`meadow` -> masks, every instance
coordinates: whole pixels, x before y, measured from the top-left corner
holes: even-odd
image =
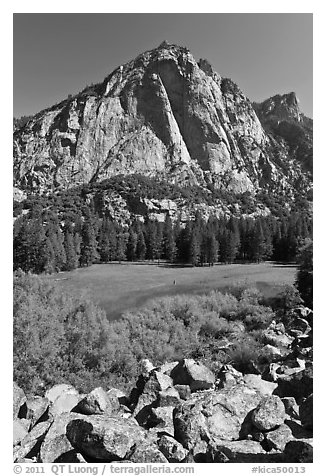
[[[81,293],[88,297],[105,311],[109,320],[118,319],[125,311],[134,310],[142,306],[152,299],[165,296],[181,294],[203,294],[215,289],[223,290],[236,285],[256,286],[266,298],[272,297],[279,293],[284,285],[290,285],[294,283],[297,269],[294,265],[285,265],[268,262],[256,264],[219,264],[212,267],[198,267],[174,266],[163,263],[123,263],[95,264],[86,268],[81,268],[68,272],[63,272],[47,277],[51,281],[55,281],[67,291],[73,293]]]

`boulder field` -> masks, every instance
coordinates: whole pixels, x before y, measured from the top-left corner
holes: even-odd
[[[262,365],[253,365],[250,372],[244,374],[229,364],[215,363],[214,372],[201,362],[190,359],[168,362],[156,367],[147,358],[140,362],[140,373],[134,386],[128,394],[114,388],[106,389],[99,387],[83,395],[68,383],[60,383],[46,390],[45,395],[29,396],[14,381],[13,388],[13,444],[14,462],[34,462],[43,463],[66,462],[127,462],[131,463],[244,462],[298,462],[305,463],[312,462],[313,440],[313,400],[312,345],[312,329],[310,325],[298,330],[295,322],[300,320],[303,308],[297,310],[297,317],[289,331],[273,321],[265,332],[267,352],[262,353]]]

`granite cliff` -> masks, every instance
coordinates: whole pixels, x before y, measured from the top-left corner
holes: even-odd
[[[276,96],[260,104],[253,105],[232,80],[223,78],[214,71],[206,59],[196,62],[188,49],[163,42],[159,47],[141,54],[135,59],[117,68],[101,83],[87,87],[80,93],[36,114],[24,125],[14,130],[14,185],[21,191],[36,193],[67,189],[81,184],[98,182],[116,175],[140,174],[167,180],[184,187],[190,185],[239,193],[249,192],[253,194],[262,190],[292,198],[297,194],[305,194],[311,187],[312,135],[312,121],[301,114],[295,95]]]

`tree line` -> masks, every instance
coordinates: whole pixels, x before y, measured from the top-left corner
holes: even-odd
[[[288,262],[295,260],[299,249],[306,239],[312,235],[311,219],[305,214],[295,213],[288,218],[280,219],[271,216],[252,218],[217,218],[212,216],[206,222],[198,212],[194,218],[183,223],[179,220],[173,221],[167,214],[164,223],[145,216],[143,220],[135,218],[129,226],[123,226],[111,220],[109,216],[99,216],[91,207],[84,205],[79,212],[72,213],[70,209],[64,214],[59,214],[57,210],[36,205],[28,213],[18,217],[14,224],[14,270],[21,269],[26,272],[41,273],[51,273],[63,270],[67,271],[100,262],[121,261],[163,260],[173,263],[183,263],[195,266],[212,266],[215,262],[232,263],[236,261],[247,262],[258,262],[269,259]]]

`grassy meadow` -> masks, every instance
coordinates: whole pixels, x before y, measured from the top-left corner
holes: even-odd
[[[82,268],[69,272],[61,272],[47,278],[57,282],[64,288],[72,293],[81,292],[92,299],[96,303],[105,310],[109,320],[114,320],[120,317],[125,311],[137,309],[153,298],[179,294],[202,294],[215,289],[223,290],[234,285],[243,284],[256,286],[267,298],[276,295],[281,289],[283,285],[295,283],[296,267],[291,265],[283,265],[267,262],[256,264],[219,264],[212,267],[202,267],[173,266],[163,263],[123,263],[96,264],[86,268]]]

